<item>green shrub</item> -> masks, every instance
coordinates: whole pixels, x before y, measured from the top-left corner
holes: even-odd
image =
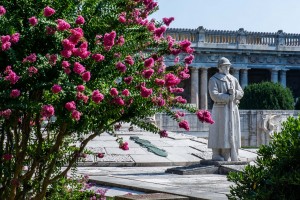
[[[281,85],[277,83],[267,82],[261,82],[263,83],[252,84],[248,86],[244,89],[244,96],[241,101],[240,105],[240,109],[255,109],[278,110],[290,110],[294,109],[293,102],[294,102],[292,93],[290,89],[289,88],[285,88]]]
[[[233,172],[228,175],[228,180],[236,183],[230,189],[229,199],[260,199],[264,200],[273,199],[283,200],[286,199],[290,200],[295,199],[299,199],[300,183],[300,115],[297,119],[289,117],[287,121],[283,123],[283,127],[281,133],[275,133],[272,141],[269,146],[263,145],[259,148],[257,161],[255,165],[247,165],[243,172]]]

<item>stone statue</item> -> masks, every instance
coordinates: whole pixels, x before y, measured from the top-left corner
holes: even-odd
[[[228,161],[229,159],[232,161],[238,161],[238,150],[241,146],[240,118],[238,108],[239,101],[243,96],[244,93],[237,79],[233,76],[229,74],[229,70],[231,65],[230,61],[227,58],[223,57],[218,60],[218,68],[219,72],[213,75],[209,80],[209,92],[210,96],[214,103],[212,110],[212,117],[215,121],[215,123],[211,125],[209,131],[208,144],[208,148],[212,148],[212,160],[219,161]]]
[[[279,115],[273,115],[269,114],[271,115],[266,115],[262,116],[261,124],[262,125],[258,127],[263,131],[260,133],[260,137],[258,140],[258,145],[262,145],[261,144],[265,145],[269,145],[269,144],[274,133],[280,130],[279,128],[281,123],[281,116]]]

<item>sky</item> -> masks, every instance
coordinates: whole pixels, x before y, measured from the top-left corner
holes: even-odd
[[[300,33],[300,0],[157,0],[160,9],[150,17],[160,20],[164,17],[175,17],[175,21],[169,26],[172,28],[190,28],[195,29],[202,25],[205,29],[214,30],[229,30],[234,31],[244,27],[244,30],[254,32],[277,32],[278,30],[282,30],[287,33]]]

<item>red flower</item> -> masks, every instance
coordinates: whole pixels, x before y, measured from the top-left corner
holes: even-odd
[[[104,95],[99,92],[99,90],[94,90],[92,94],[92,100],[96,103],[98,104],[99,103],[104,99]]]

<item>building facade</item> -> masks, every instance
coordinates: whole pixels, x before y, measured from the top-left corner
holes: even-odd
[[[244,89],[248,84],[257,83],[264,81],[270,81],[281,84],[285,87],[289,87],[292,91],[295,98],[300,96],[300,34],[288,34],[280,30],[276,33],[248,32],[241,28],[237,31],[209,30],[200,27],[196,29],[168,29],[166,35],[172,36],[175,40],[180,41],[186,39],[192,42],[195,58],[192,64],[189,66],[190,70],[191,78],[180,84],[185,90],[182,95],[187,99],[189,103],[194,104],[199,108],[204,109],[210,109],[213,104],[208,94],[208,80],[214,73],[218,71],[216,67],[218,59],[223,56],[228,58],[232,62],[231,72],[240,82],[241,85]],[[166,65],[170,67],[174,65],[174,56],[166,56],[165,61]],[[181,60],[186,56],[183,54]]]

